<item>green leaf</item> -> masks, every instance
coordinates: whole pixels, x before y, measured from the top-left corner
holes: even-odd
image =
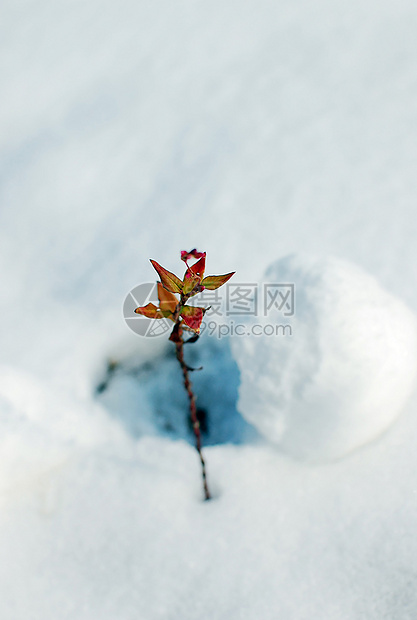
[[[214,290],[218,288],[227,282],[236,272],[232,272],[224,275],[214,276],[206,276],[201,282],[202,286],[207,289]]]
[[[184,276],[183,285],[183,289],[182,291],[184,295],[188,295],[194,288],[196,285],[200,283],[200,277],[189,269],[188,268]]]

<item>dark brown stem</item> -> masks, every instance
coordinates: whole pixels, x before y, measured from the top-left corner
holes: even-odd
[[[194,393],[193,394],[192,385],[189,378],[188,368],[184,361],[183,346],[184,345],[182,329],[180,321],[177,320],[175,327],[176,335],[175,341],[176,351],[176,356],[180,364],[183,373],[184,385],[189,398],[190,410],[190,415],[193,429],[196,441],[196,447],[201,461],[203,485],[205,500],[209,500],[211,498],[208,487],[205,462],[202,454],[201,443],[201,433],[200,424],[198,419]]]

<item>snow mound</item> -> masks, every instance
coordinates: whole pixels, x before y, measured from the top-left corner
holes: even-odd
[[[33,481],[62,466],[73,452],[92,449],[118,450],[120,445],[126,453],[129,447],[128,438],[121,428],[95,403],[78,399],[59,389],[53,389],[44,382],[17,368],[0,364],[0,454],[1,458],[0,479],[0,494],[23,486],[30,487]]]
[[[284,451],[298,458],[318,461],[340,457],[377,437],[395,420],[414,388],[417,371],[417,330],[415,316],[402,302],[383,289],[374,278],[350,263],[334,258],[322,259],[293,255],[277,261],[267,269],[263,282],[273,284],[294,284],[294,312],[278,303],[262,317],[251,317],[248,326],[249,330],[254,325],[288,325],[285,331],[278,331],[278,335],[245,336],[232,338],[232,350],[241,372],[238,408],[244,417]]]

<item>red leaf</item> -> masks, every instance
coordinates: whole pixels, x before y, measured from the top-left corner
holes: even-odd
[[[148,318],[156,319],[159,318],[163,318],[163,315],[157,307],[152,303],[148,303],[147,305],[143,307],[139,307],[135,309],[135,313],[140,314]]]
[[[169,340],[177,344],[181,343],[182,341],[182,330],[181,325],[180,323],[176,323],[173,328],[169,338]]]
[[[199,276],[201,281],[201,279],[204,274],[206,257],[206,253],[203,253],[203,256],[193,265],[190,268],[191,271]]]
[[[227,282],[236,272],[232,272],[224,275],[214,276],[207,276],[200,282],[205,288],[210,290],[214,290],[218,288]]]
[[[202,320],[204,315],[205,309],[198,307],[188,306],[184,306],[181,311],[181,316],[188,327],[194,331],[194,332],[199,333]]]
[[[150,258],[150,261],[157,272],[164,287],[169,291],[173,293],[182,293],[182,283],[180,279],[174,274],[170,272],[164,268],[155,261]]]
[[[195,247],[194,249],[193,249],[189,252],[185,251],[181,251],[181,260],[186,261],[191,257],[198,259],[202,257],[202,256],[206,254],[202,252],[198,252]]]

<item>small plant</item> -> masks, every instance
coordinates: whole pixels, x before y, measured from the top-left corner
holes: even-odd
[[[152,303],[135,309],[135,312],[148,318],[155,319],[167,318],[173,321],[174,325],[169,338],[176,346],[176,355],[182,370],[184,385],[189,399],[190,411],[190,418],[196,441],[196,447],[201,461],[203,486],[205,499],[210,499],[205,462],[203,458],[200,423],[197,415],[196,402],[188,372],[199,369],[191,368],[185,363],[183,349],[184,344],[196,342],[199,337],[201,324],[205,313],[209,308],[186,305],[188,300],[205,289],[214,290],[226,283],[236,272],[218,276],[208,276],[204,277],[206,253],[194,249],[189,252],[181,251],[181,259],[186,263],[186,270],[182,280],[151,259],[152,264],[161,279],[157,284],[159,308]],[[192,336],[184,342],[183,336],[184,331],[193,332]],[[188,262],[192,260],[197,260],[191,266]]]

